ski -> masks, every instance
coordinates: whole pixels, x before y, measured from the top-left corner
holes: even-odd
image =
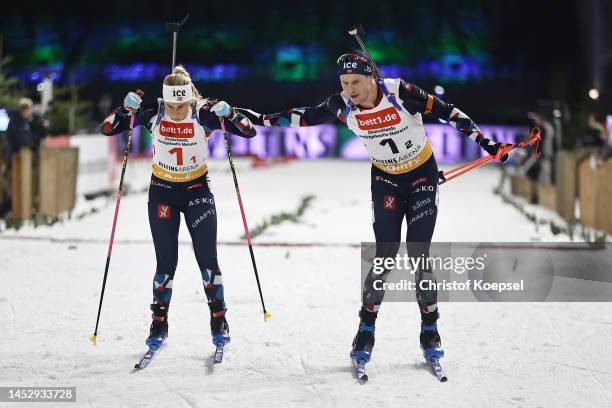
[[[224,344],[219,344],[215,346],[217,347],[216,348],[213,361],[213,364],[218,364],[222,363],[224,351]]]
[[[440,382],[446,382],[448,378],[445,374],[443,369],[440,364],[439,359],[435,358],[433,358],[428,361],[433,372],[433,373]]]
[[[229,333],[222,334],[212,335],[212,344],[216,347],[213,360],[213,365],[222,363],[224,352],[224,346],[228,344],[231,340],[230,341]]]
[[[368,376],[365,371],[365,366],[366,362],[362,359],[357,359],[359,360],[352,359],[355,371],[355,375],[358,381],[362,383],[364,383],[368,381]]]
[[[143,356],[137,364],[135,364],[134,369],[136,371],[142,370],[146,368],[157,353],[162,347],[164,345],[163,343],[159,345],[150,345],[148,350]]]

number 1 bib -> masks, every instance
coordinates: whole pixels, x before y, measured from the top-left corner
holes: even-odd
[[[197,178],[205,174],[207,170],[206,156],[207,146],[207,138],[205,130],[199,123],[197,115],[200,108],[200,104],[181,121],[175,121],[165,114],[163,107],[163,102],[160,102],[160,109],[158,114],[150,120],[156,124],[152,129],[154,149],[152,171],[155,176],[161,179],[172,182],[186,182]]]

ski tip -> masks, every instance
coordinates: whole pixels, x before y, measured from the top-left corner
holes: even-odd
[[[96,343],[97,337],[95,334],[89,337],[89,339],[93,344],[95,347]]]
[[[266,311],[265,313],[264,311],[264,321],[266,321],[271,318],[271,314],[270,313]]]

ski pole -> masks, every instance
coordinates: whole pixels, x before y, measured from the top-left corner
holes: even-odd
[[[494,160],[501,161],[504,155],[509,154],[514,148],[524,148],[530,145],[536,145],[536,156],[540,157],[541,151],[540,153],[541,132],[539,128],[535,127],[530,130],[530,138],[528,142],[523,142],[516,144],[502,144],[495,156],[486,156],[445,172],[441,171],[439,173],[440,180],[439,184],[442,184],[470,171]]]
[[[131,140],[133,132],[135,117],[136,113],[134,111],[130,118],[127,142],[124,153],[122,169],[116,202],[113,221],[109,243],[105,268],[103,279],[95,328],[94,332],[90,339],[94,346],[96,345],[97,335],[99,323],[103,301],[109,268],[113,245],[121,198],[123,190],[123,185],[125,173],[128,161],[128,156],[131,144]],[[142,94],[142,90],[137,93]]]
[[[401,105],[397,101],[394,96],[390,94],[384,82],[384,78],[378,66],[372,57],[366,45],[362,38],[365,33],[365,31],[361,25],[356,25],[347,32],[355,38],[364,53],[367,61],[368,61],[375,73],[378,78],[377,82],[381,87],[385,95],[398,111],[402,111],[403,109]]]
[[[363,40],[361,36],[365,34],[365,31],[361,25],[356,25],[347,32],[354,37],[360,46],[365,55],[375,72],[378,78],[384,79],[380,70],[375,61],[374,61]]]
[[[222,128],[229,163],[232,174],[243,223],[246,238],[249,249],[260,298],[264,315],[264,321],[266,321],[272,316],[266,309],[264,301],[256,264],[254,253],[245,214],[240,192],[236,173],[234,165],[228,138],[228,134],[225,125],[224,119],[220,117],[221,130]]]
[[[187,14],[180,23],[166,23],[166,31],[172,33],[173,42],[172,55],[172,66],[171,70],[173,70],[176,64],[176,56],[177,40],[177,36],[178,32],[182,26],[187,20],[189,18],[189,14]]]

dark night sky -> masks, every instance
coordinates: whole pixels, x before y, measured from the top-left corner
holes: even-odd
[[[451,25],[471,11],[486,28],[491,54],[496,65],[515,64],[523,68],[523,80],[513,84],[499,84],[495,92],[504,93],[510,85],[514,94],[507,97],[513,102],[532,106],[538,98],[563,98],[570,101],[578,101],[590,84],[590,24],[588,8],[590,1],[510,1],[451,1],[443,0],[420,2],[408,1],[340,1],[276,2],[223,2],[201,1],[155,2],[138,0],[118,2],[24,2],[8,5],[2,20],[20,16],[26,32],[33,33],[36,26],[42,21],[51,22],[63,32],[63,38],[74,45],[81,38],[86,38],[90,28],[145,22],[162,25],[166,21],[177,20],[187,12],[191,14],[189,26],[214,30],[228,30],[237,29],[248,33],[251,43],[264,45],[283,41],[282,33],[292,32],[294,42],[315,40],[332,48],[334,53],[343,48],[352,46],[344,31],[351,23],[360,22],[369,30],[378,32],[390,30],[401,36],[411,37],[415,26],[428,27],[434,36],[441,27]],[[226,58],[236,58],[216,53],[197,57],[202,64],[213,64]],[[482,97],[489,97],[492,91],[487,93],[475,86],[472,92],[482,96],[465,102],[474,107]],[[66,59],[78,59],[78,47],[74,47],[66,53]],[[159,61],[167,61],[170,50],[159,54]],[[16,50],[5,41],[5,50],[10,53]],[[179,50],[184,59],[187,45],[182,44]],[[604,10],[612,10],[608,1],[602,1]],[[249,50],[245,49],[242,58],[250,58]],[[333,69],[333,60],[329,64]]]

